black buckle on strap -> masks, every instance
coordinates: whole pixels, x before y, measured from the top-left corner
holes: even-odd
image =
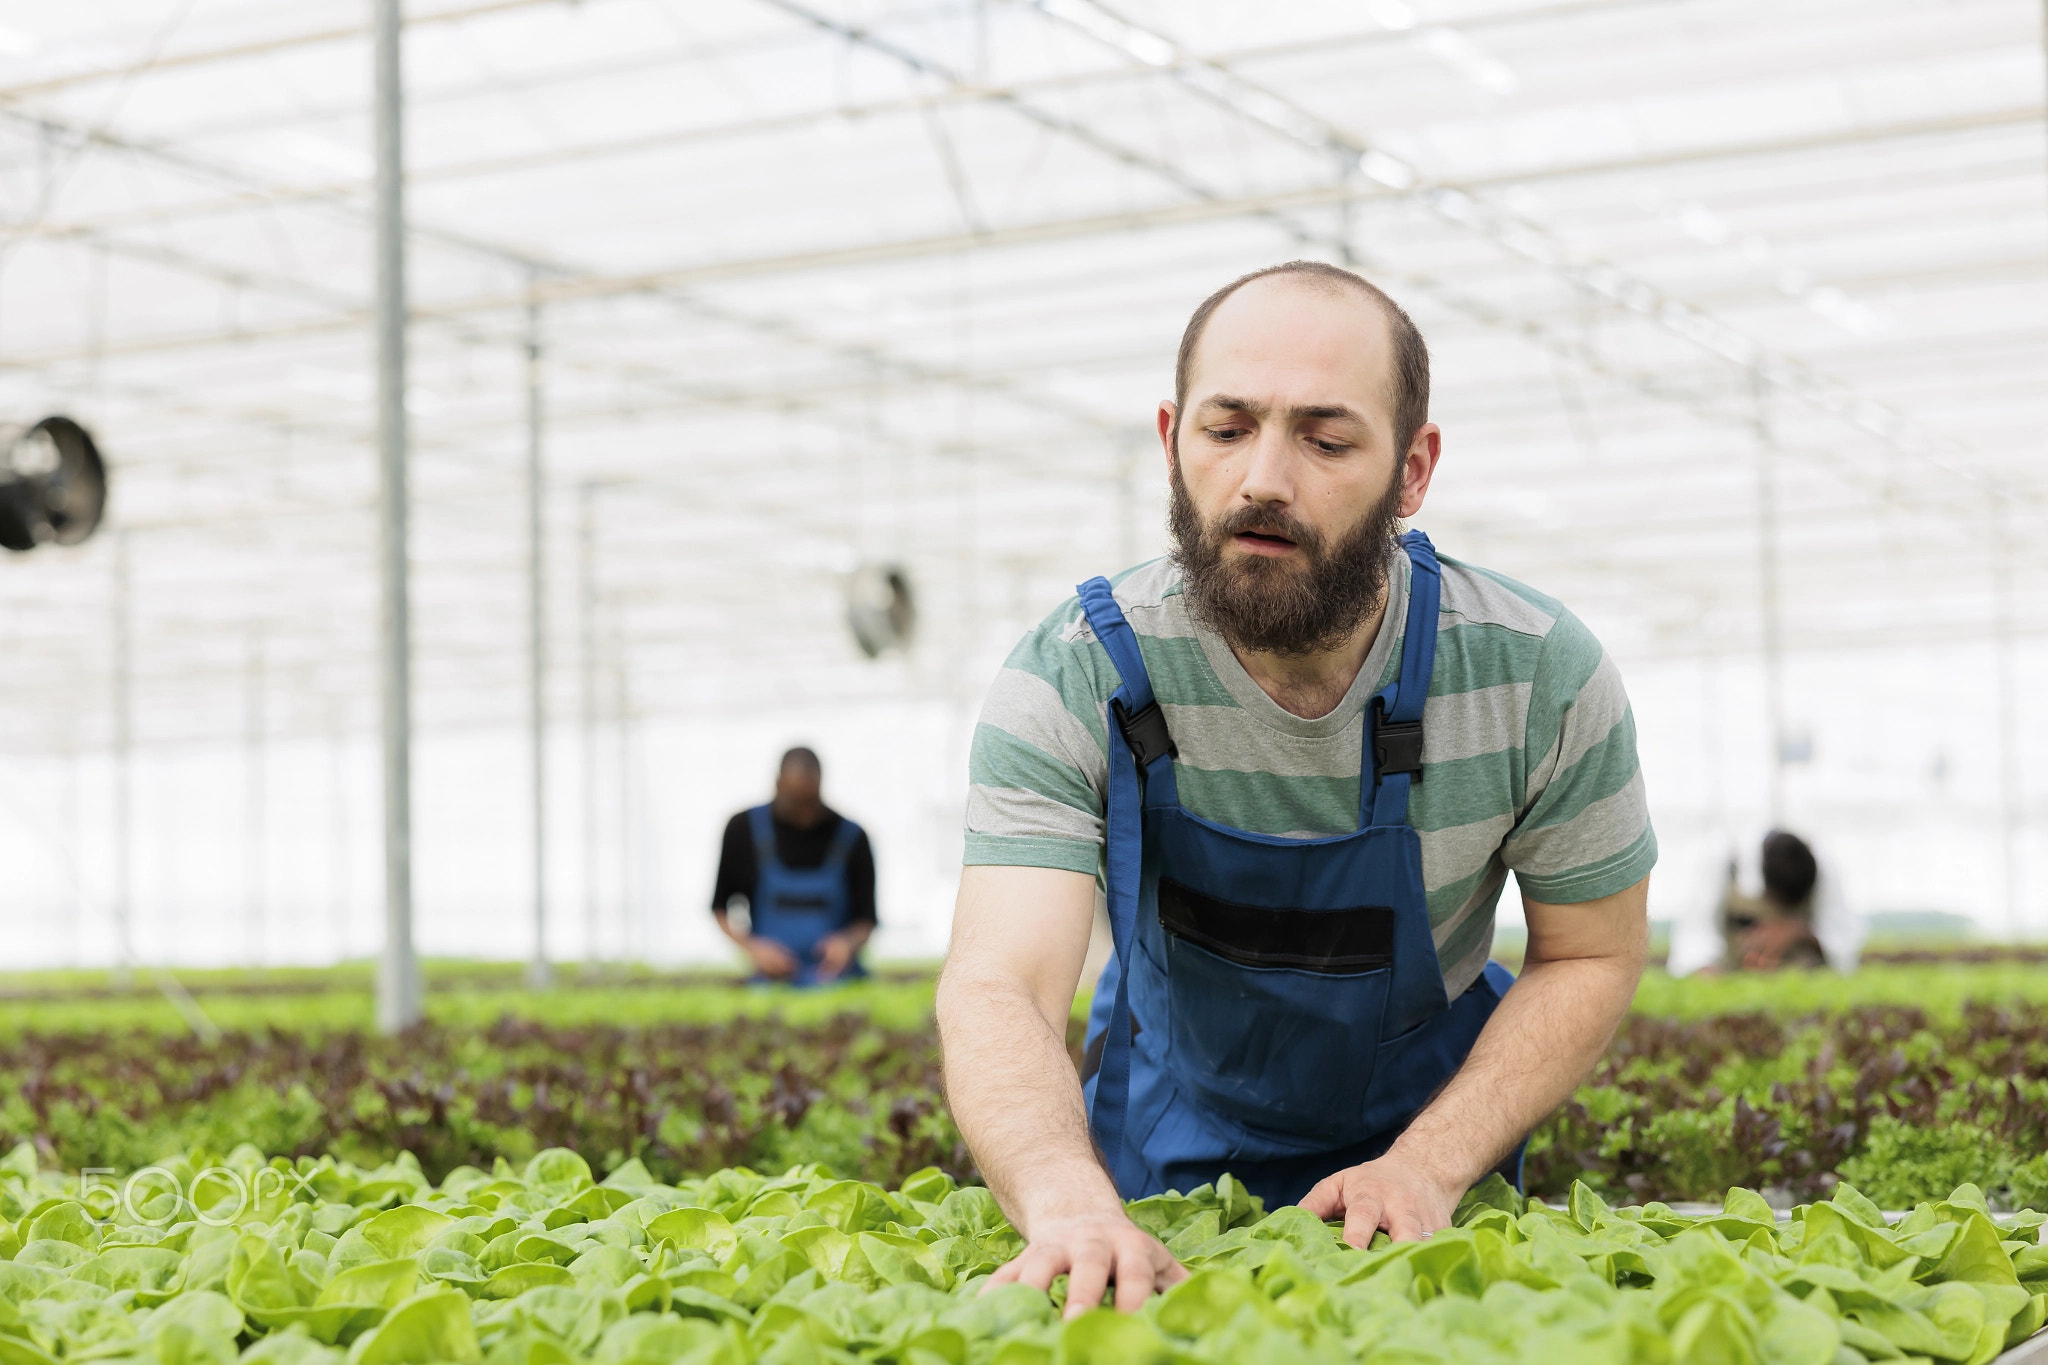
[[[1111,706],[1119,727],[1140,769],[1144,770],[1161,755],[1178,757],[1178,750],[1170,734],[1156,698],[1135,712],[1127,711],[1122,702],[1112,699]]]
[[[1405,772],[1413,775],[1413,781],[1420,783],[1423,777],[1423,731],[1421,721],[1387,722],[1376,711],[1374,717],[1373,746],[1375,771],[1379,777]]]

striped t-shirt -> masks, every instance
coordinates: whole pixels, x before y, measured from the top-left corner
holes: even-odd
[[[1510,869],[1527,897],[1542,903],[1577,903],[1619,892],[1646,877],[1656,857],[1627,698],[1618,672],[1590,631],[1558,602],[1497,574],[1443,556],[1439,632],[1424,725],[1424,780],[1412,787],[1408,820],[1419,831],[1428,907],[1447,990],[1454,997],[1478,978],[1491,948],[1496,903]],[[1354,684],[1332,713],[1311,721],[1288,713],[1258,687],[1219,636],[1193,623],[1172,562],[1155,560],[1118,576],[1114,593],[1135,634],[1179,754],[1174,767],[1182,805],[1203,819],[1260,834],[1310,838],[1357,829],[1365,707],[1399,670],[1411,566],[1398,550],[1383,624]],[[1106,704],[1120,679],[1072,597],[1019,642],[985,701],[971,752],[965,863],[1051,867],[1101,875],[1107,760]]]

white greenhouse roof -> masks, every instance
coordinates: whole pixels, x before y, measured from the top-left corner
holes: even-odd
[[[594,481],[599,589],[650,675],[640,694],[684,705],[758,705],[782,687],[831,696],[877,685],[838,625],[837,572],[863,556],[906,559],[925,597],[925,652],[957,657],[968,622],[1034,616],[1068,583],[1158,544],[1150,413],[1191,303],[1241,269],[1299,253],[1354,260],[1412,308],[1434,345],[1448,462],[1426,522],[1440,539],[1586,606],[1632,652],[1753,650],[1758,418],[1779,451],[1788,639],[1857,644],[1898,632],[1986,630],[1993,500],[2010,499],[2022,629],[2038,632],[2048,373],[2048,189],[2039,8],[2028,0],[1770,5],[1743,0],[1584,0],[1580,3],[841,3],[771,0],[499,0],[409,6],[406,46],[422,722],[518,712],[525,308],[539,299],[561,658],[574,654],[577,486]],[[71,410],[95,429],[117,472],[111,525],[131,532],[137,667],[163,738],[234,729],[249,637],[303,698],[368,698],[374,618],[367,5],[108,1],[0,7],[0,115],[10,206],[0,350],[9,407]],[[87,549],[5,566],[13,669],[0,732],[10,745],[90,742],[105,720],[75,707],[106,671],[109,535]]]

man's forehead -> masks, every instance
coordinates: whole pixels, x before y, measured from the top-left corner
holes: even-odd
[[[1226,299],[1209,319],[1193,358],[1188,396],[1191,407],[1217,395],[1249,400],[1270,408],[1383,406],[1391,371],[1391,333],[1384,309],[1370,295],[1346,286],[1269,276],[1248,284]]]

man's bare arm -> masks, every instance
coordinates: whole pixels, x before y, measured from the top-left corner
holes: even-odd
[[[1061,1272],[1069,1275],[1068,1316],[1093,1308],[1113,1278],[1118,1308],[1135,1309],[1151,1291],[1186,1275],[1160,1244],[1128,1221],[1113,1183],[1098,1160],[1088,1130],[1079,1081],[1066,1048],[1066,1029],[1094,917],[1095,889],[1091,876],[1054,869],[970,866],[964,869],[948,957],[938,985],[937,1008],[949,1105],[989,1187],[1029,1245],[1024,1253],[992,1277],[997,1283],[1016,1279],[1045,1289]]]
[[[873,921],[857,921],[823,938],[817,945],[819,961],[817,973],[820,980],[829,982],[838,978],[847,968],[860,949],[871,937],[876,925]]]
[[[800,965],[794,955],[780,943],[739,929],[726,910],[715,910],[714,916],[721,931],[746,953],[760,973],[770,978],[785,979],[795,975]]]
[[[1448,1225],[1459,1197],[1499,1163],[1519,1140],[1569,1095],[1596,1063],[1628,1008],[1642,971],[1647,947],[1647,879],[1620,893],[1580,904],[1550,905],[1524,899],[1529,935],[1523,973],[1489,1020],[1463,1066],[1382,1158],[1326,1177],[1302,1203],[1323,1219],[1344,1216],[1346,1240],[1361,1247],[1383,1226],[1396,1241],[1420,1238]]]

